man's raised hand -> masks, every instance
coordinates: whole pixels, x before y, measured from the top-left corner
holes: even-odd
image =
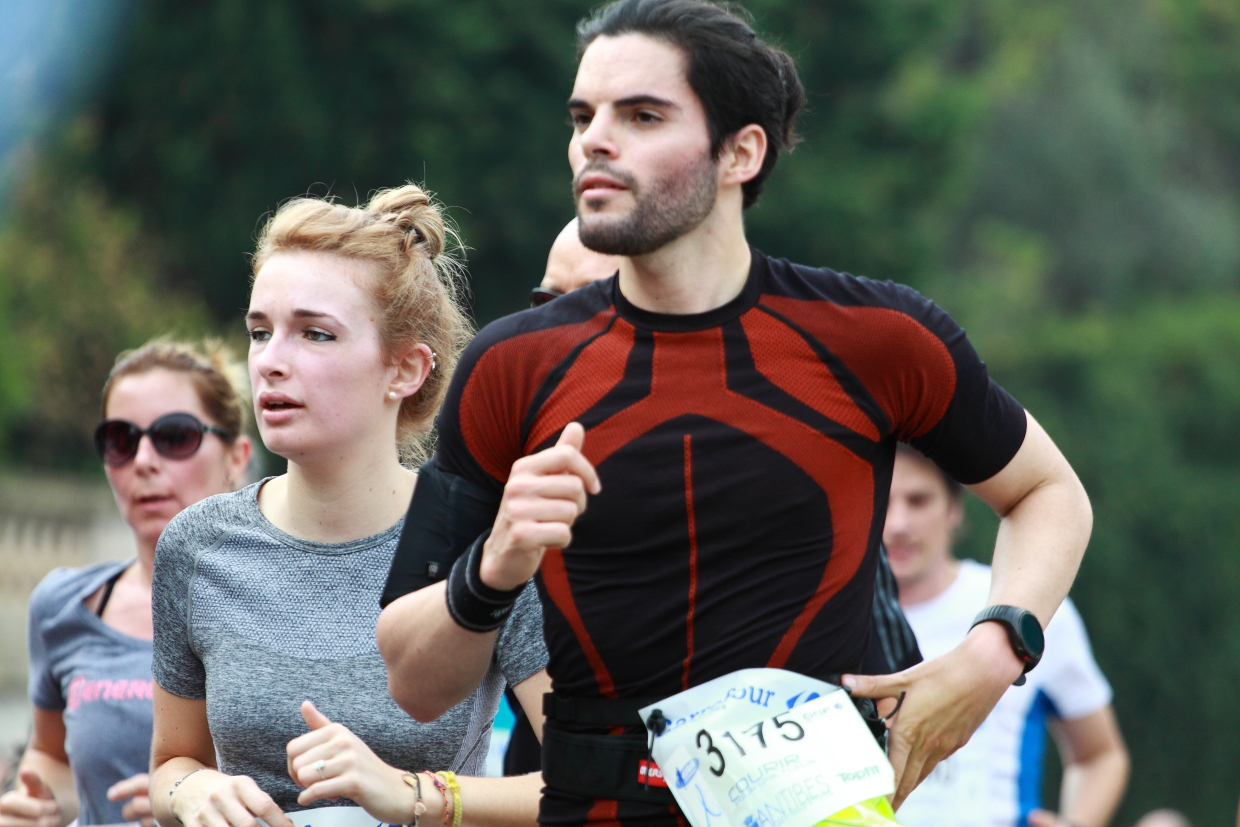
[[[575,422],[567,424],[554,447],[520,459],[514,464],[504,491],[492,532],[484,546],[480,574],[484,585],[506,592],[527,582],[538,569],[547,548],[563,548],[571,543],[573,522],[586,510],[587,494],[599,494],[601,487],[597,473],[582,452],[585,433],[581,424]]]

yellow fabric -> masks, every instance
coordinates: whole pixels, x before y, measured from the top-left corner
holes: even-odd
[[[815,827],[900,827],[885,795],[856,804],[843,810],[816,824]]]

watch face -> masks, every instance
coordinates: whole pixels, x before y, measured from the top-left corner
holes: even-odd
[[[1037,619],[1033,614],[1027,612],[1022,614],[1019,621],[1020,627],[1020,636],[1035,658],[1040,658],[1045,647],[1044,633]]]

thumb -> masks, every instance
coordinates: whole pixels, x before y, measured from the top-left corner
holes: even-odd
[[[149,789],[149,775],[145,773],[139,773],[113,785],[106,791],[106,797],[111,801],[121,801],[139,795],[146,795]]]
[[[563,430],[556,444],[558,446],[564,445],[580,451],[584,443],[584,428],[580,423],[574,422],[570,422]]]
[[[21,783],[25,786],[27,795],[33,798],[49,800],[55,800],[50,789],[35,771],[26,769],[21,771],[20,776]]]
[[[854,697],[881,699],[882,698],[895,698],[908,689],[909,682],[905,676],[904,672],[888,675],[844,675],[841,680],[841,685]]]
[[[300,709],[301,713],[306,723],[311,730],[315,730],[320,729],[331,724],[333,722],[320,712],[316,708],[311,701],[307,700],[302,703]]]

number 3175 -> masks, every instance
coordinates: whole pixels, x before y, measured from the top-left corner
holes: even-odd
[[[727,762],[722,751],[715,744],[714,738],[708,730],[702,729],[696,734],[696,744],[699,749],[703,749],[712,760],[709,770],[717,777],[723,774]],[[804,729],[795,720],[782,720],[792,713],[787,712],[770,718],[780,738],[789,741],[801,740],[805,734]],[[742,736],[752,736],[756,741],[759,749],[764,749],[768,747],[764,725],[768,722],[764,720],[741,732]],[[730,731],[725,731],[720,735],[720,739],[727,739],[742,757],[746,755],[746,750]]]

